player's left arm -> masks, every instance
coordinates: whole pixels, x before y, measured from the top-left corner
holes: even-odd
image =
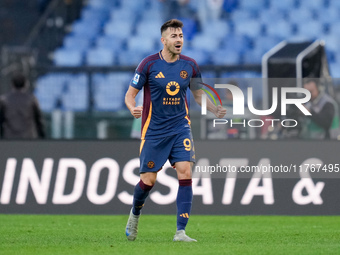
[[[217,118],[222,118],[224,117],[226,113],[226,109],[221,106],[222,105],[215,106],[207,96],[207,107],[208,111],[212,112]],[[195,100],[201,107],[202,101],[202,94],[206,94],[205,93],[203,90],[199,89],[195,90],[191,90],[193,94]]]

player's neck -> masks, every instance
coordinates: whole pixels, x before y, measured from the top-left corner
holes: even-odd
[[[177,61],[179,59],[179,55],[178,54],[174,54],[164,49],[161,52],[161,54],[163,58],[166,62],[171,63]]]

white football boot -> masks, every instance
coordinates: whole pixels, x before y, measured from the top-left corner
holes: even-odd
[[[190,242],[197,242],[197,240],[196,240],[192,238],[191,238],[185,234],[185,230],[177,230],[175,235],[173,241]]]
[[[128,221],[126,227],[126,234],[127,238],[129,241],[133,241],[136,239],[138,231],[138,226],[140,215],[134,215],[131,209]]]

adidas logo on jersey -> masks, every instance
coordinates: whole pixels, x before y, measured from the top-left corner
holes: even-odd
[[[157,78],[165,78],[165,77],[162,72],[160,72],[154,77]]]
[[[190,218],[189,217],[188,213],[184,213],[179,215],[181,216],[180,217],[186,218]]]

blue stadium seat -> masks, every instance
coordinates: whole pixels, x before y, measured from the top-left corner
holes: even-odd
[[[313,10],[312,10],[309,8],[298,8],[300,9],[296,9],[290,10],[288,14],[290,22],[292,23],[296,23],[296,24],[308,22],[314,19],[314,15]]]
[[[275,23],[281,20],[285,20],[286,16],[285,12],[279,10],[273,9],[267,9],[269,10],[264,10],[259,13],[258,21],[265,25],[274,25],[273,22],[274,20],[275,22]],[[285,1],[281,1],[279,2],[283,2]]]
[[[57,50],[54,53],[54,61],[55,65],[60,66],[69,66],[67,67],[81,66],[83,63],[83,52],[79,50],[73,49],[71,50],[62,48]]]
[[[339,21],[340,21],[340,13],[339,8],[334,7],[336,8],[328,7],[330,8],[325,8],[321,9],[318,13],[318,18],[319,22],[326,24],[330,24],[335,23]]]
[[[317,21],[312,21],[310,22],[306,22],[297,24],[297,34],[308,37],[312,39],[316,39],[323,35],[325,31],[323,24]]]
[[[133,37],[132,37],[127,40],[127,49],[131,51],[138,51],[147,52],[152,51],[155,47],[155,39],[151,38],[153,37],[138,36],[140,37],[137,36]]]
[[[261,64],[262,58],[265,52],[264,50],[260,49],[255,49],[247,52],[243,55],[243,62],[246,64]]]
[[[131,26],[133,24],[137,18],[137,16],[129,9],[120,9],[122,8],[116,9],[117,8],[110,10],[110,22],[118,24],[127,23]]]
[[[149,9],[142,12],[142,16],[141,20],[142,24],[143,22],[147,22],[151,21],[151,22],[155,21],[157,23],[163,23],[163,13],[161,9],[157,10],[153,9]],[[160,26],[158,29],[159,30]]]
[[[241,62],[240,53],[239,53],[235,51],[224,49],[219,49],[211,54],[212,62],[216,65],[233,65],[240,64]]]
[[[251,20],[239,22],[235,24],[234,30],[235,34],[248,36],[252,38],[254,38],[262,34],[262,27],[260,23],[257,20],[253,19],[255,20]]]
[[[224,37],[227,37],[228,34],[230,34],[230,28],[229,24],[225,21],[219,20],[221,21],[208,21],[203,28],[203,32],[205,36],[212,37],[216,39],[220,39]]]
[[[232,50],[232,51],[243,52],[247,51],[250,47],[250,42],[251,42],[249,38],[243,35],[235,34],[229,34],[224,38],[222,39],[222,43],[221,48]]]
[[[118,64],[124,66],[136,66],[148,55],[153,53],[155,52],[146,52],[146,53],[139,51],[120,51],[118,55]]]
[[[67,75],[59,74],[48,74],[38,78],[36,82],[35,90],[34,92],[39,102],[42,111],[45,112],[52,112],[57,106],[58,101],[62,93],[68,76]]]
[[[124,105],[124,96],[128,86],[133,74],[124,72],[125,73],[114,73],[107,75],[97,75],[94,79],[94,104],[95,110],[100,111],[117,111],[122,109]]]
[[[66,90],[61,96],[62,108],[63,110],[78,111],[84,111],[88,110],[89,102],[89,92],[88,79],[86,75],[82,74],[77,74],[79,75],[73,75],[69,78],[66,86]]]
[[[91,8],[85,7],[81,12],[81,19],[85,21],[96,21],[102,24],[107,21],[107,20],[109,17],[109,9],[105,8],[106,9]]]
[[[300,0],[300,8],[311,8],[317,10],[319,10],[326,6],[326,1],[324,0],[310,0],[306,1]]]
[[[101,47],[109,49],[111,49],[115,52],[121,51],[123,48],[124,43],[124,39],[118,37],[112,36],[108,36],[104,35],[98,37],[95,44],[98,48]]]
[[[94,48],[87,51],[86,57],[86,61],[87,65],[92,66],[110,66],[114,65],[115,61],[114,62],[115,57],[112,49],[104,48]]]
[[[160,32],[160,28],[162,24],[162,22],[157,20],[151,21],[151,20],[149,21],[144,21],[137,24],[136,31],[137,31],[136,36],[143,38],[159,39],[161,36]]]
[[[68,111],[73,111],[82,112],[88,110],[88,97],[86,94],[77,92],[78,93],[74,93],[64,94],[61,96],[62,108],[63,110]]]
[[[330,9],[335,8],[336,8],[340,9],[340,2],[337,0],[328,0],[329,8],[332,8]]]
[[[239,0],[239,8],[244,9],[246,9],[254,11],[261,10],[266,8],[266,1],[264,0]]]
[[[135,0],[125,0],[121,1],[121,9],[131,10],[132,12],[132,14],[137,14],[135,13],[141,12],[145,10],[147,5],[146,2],[148,1],[144,0],[138,0],[138,2],[137,4]]]
[[[273,48],[275,46],[280,42],[281,42],[280,38],[275,36],[262,36],[256,38],[253,43],[253,49],[256,51],[266,52]]]
[[[338,58],[335,53],[336,52],[327,49],[326,51],[326,55],[327,57],[328,63],[335,63]]]
[[[340,21],[339,21],[332,23],[329,28],[329,34],[333,36],[338,37],[340,36]]]
[[[340,78],[340,66],[339,62],[337,63],[331,63],[330,66],[330,71],[331,77],[336,78]]]
[[[197,63],[198,65],[202,65],[209,64],[210,62],[210,55],[206,52],[204,50],[194,49],[184,48],[182,52],[182,54],[194,59]]]
[[[80,20],[73,23],[72,28],[72,34],[77,35],[75,36],[89,37],[87,38],[92,39],[94,38],[99,34],[101,27],[101,25],[99,21],[93,20]]]
[[[132,24],[130,23],[120,22],[122,23],[111,22],[107,22],[104,28],[105,35],[114,36],[118,38],[126,39],[127,38],[131,35],[132,31]]]
[[[231,18],[231,20],[235,23],[237,23],[241,21],[246,21],[255,18],[255,17],[254,13],[248,10],[244,9],[236,9],[230,14]]]
[[[201,72],[202,74],[202,78],[211,79],[216,78],[216,73],[212,71],[203,71]]]
[[[333,34],[334,35],[330,35],[320,38],[324,40],[326,44],[325,43],[325,48],[328,50],[335,52],[339,50],[340,40],[339,41],[339,36],[337,36]]]
[[[111,8],[117,5],[117,1],[113,0],[89,0],[88,2],[88,6],[92,7],[93,8],[104,9]]]
[[[289,38],[293,33],[293,29],[292,24],[284,20],[280,20],[280,21],[273,23],[268,23],[265,28],[266,33],[268,36],[284,38]]]
[[[294,0],[286,0],[282,1],[272,0],[269,2],[270,9],[273,9],[281,11],[286,11],[294,9],[296,6],[296,1]]]
[[[129,83],[133,77],[133,73],[129,72],[117,72],[113,73],[109,73],[107,76],[107,79],[109,83],[117,84],[115,85],[116,87],[120,86],[119,88],[124,90],[124,88],[127,88]]]
[[[90,46],[91,45],[91,41],[89,38],[81,36],[69,35],[65,37],[64,38],[63,45],[65,49],[75,49],[83,51],[87,50]]]
[[[194,49],[203,50],[207,52],[213,52],[217,50],[219,48],[220,42],[217,38],[209,37],[204,34],[196,34],[196,36],[192,39],[191,44],[192,48]]]

